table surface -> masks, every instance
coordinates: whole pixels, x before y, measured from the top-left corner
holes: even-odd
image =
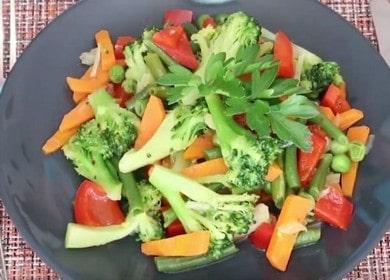
[[[0,51],[0,73],[6,76],[17,58],[30,42],[48,23],[65,10],[77,2],[77,0],[1,0],[0,7],[2,14],[0,21],[0,43],[2,47]],[[59,279],[59,276],[38,257],[20,235],[7,214],[3,205],[0,200],[0,235],[4,250],[5,263],[8,279],[12,280],[27,279]],[[380,280],[390,279],[390,231],[382,239],[377,246],[353,271],[346,275],[345,279],[357,279]],[[325,4],[340,14],[357,28],[377,48],[377,43],[372,19],[369,8],[369,0],[320,0]]]

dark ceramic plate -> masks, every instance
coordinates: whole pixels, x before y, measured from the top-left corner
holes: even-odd
[[[248,0],[216,6],[206,6],[181,0],[144,0],[140,1],[118,0],[114,1],[90,0],[81,2],[49,25],[22,55],[8,79],[0,103],[0,181],[2,198],[11,217],[26,240],[43,259],[66,279],[249,279],[336,279],[353,269],[359,260],[365,256],[390,226],[390,115],[388,107],[390,103],[390,71],[378,54],[356,30],[337,15],[313,0]],[[130,237],[103,247],[80,250],[65,250],[63,241],[66,224],[72,220],[72,201],[79,179],[61,153],[46,158],[40,151],[41,144],[56,128],[62,115],[72,107],[71,96],[63,78],[68,75],[77,76],[84,72],[79,63],[78,54],[93,47],[93,33],[104,27],[112,32],[113,37],[122,34],[140,35],[145,26],[160,25],[164,10],[174,7],[189,8],[199,13],[217,13],[241,10],[246,11],[272,30],[283,29],[298,43],[317,53],[324,58],[337,61],[341,64],[344,76],[348,84],[352,104],[366,112],[365,121],[376,135],[375,147],[361,166],[358,183],[354,197],[355,212],[352,224],[347,232],[325,227],[320,244],[294,251],[287,273],[276,272],[267,262],[263,253],[255,251],[246,243],[240,244],[241,252],[229,260],[199,270],[173,275],[160,274],[155,269],[152,259],[141,255],[138,243]]]

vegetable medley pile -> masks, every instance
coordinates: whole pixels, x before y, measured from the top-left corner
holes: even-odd
[[[285,271],[293,249],[316,243],[320,239],[322,222],[346,231],[353,212],[352,196],[359,163],[365,157],[369,131],[368,126],[353,126],[364,116],[362,111],[352,108],[347,100],[346,86],[337,63],[323,60],[314,54],[292,43],[284,32],[274,34],[257,24],[254,19],[242,12],[215,16],[202,15],[192,24],[193,11],[176,9],[165,12],[163,28],[146,29],[139,40],[129,36],[119,37],[114,45],[105,29],[95,34],[97,48],[80,55],[82,63],[91,66],[81,78],[66,78],[77,106],[64,116],[58,130],[42,147],[46,155],[61,149],[74,166],[76,172],[85,178],[77,190],[74,203],[75,223],[68,223],[65,241],[66,248],[80,248],[102,245],[134,234],[142,242],[141,249],[145,255],[154,256],[157,269],[163,272],[177,272],[214,262],[238,252],[235,242],[248,236],[254,247],[266,251],[266,257],[277,270]]]

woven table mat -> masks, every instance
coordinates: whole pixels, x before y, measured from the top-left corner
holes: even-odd
[[[15,61],[28,44],[50,21],[74,4],[78,0],[1,0],[0,6],[2,13],[3,31],[3,36],[0,40],[4,46],[0,52],[0,71],[6,76]],[[19,234],[6,212],[0,200],[0,220],[1,240],[4,250],[5,264],[9,280],[30,279],[59,279],[58,275],[50,268],[42,262],[38,256],[34,253]],[[372,252],[351,272],[344,279],[354,279],[381,280],[390,279],[390,233],[387,233]],[[373,23],[369,9],[369,0],[320,0],[325,4],[340,14],[347,20],[358,28],[367,39],[369,39],[376,48],[377,44]]]

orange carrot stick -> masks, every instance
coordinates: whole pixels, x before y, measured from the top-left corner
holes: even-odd
[[[101,30],[95,34],[95,37],[97,45],[100,46],[101,62],[101,66],[103,71],[108,71],[115,62],[114,48],[108,31],[106,30]]]
[[[341,184],[343,193],[345,196],[352,197],[353,192],[357,176],[357,174],[359,163],[353,161],[350,169],[347,173],[343,173],[341,176]],[[357,127],[352,127],[348,129],[347,135],[350,141],[358,141],[362,143],[366,144],[368,137],[370,133],[370,128],[366,126],[355,126]]]
[[[73,129],[63,131],[59,130],[58,130],[48,139],[44,145],[43,144],[42,150],[45,154],[49,154],[54,152],[58,150],[64,145],[68,142],[69,139],[76,133],[78,129],[77,128],[73,128]]]
[[[81,79],[69,77],[66,78],[67,83],[71,90],[75,92],[90,93],[91,93],[96,90],[106,86],[109,80],[109,77],[108,72],[104,71],[100,71],[95,78],[89,79]]]
[[[269,166],[268,172],[265,178],[266,181],[271,182],[272,182],[280,176],[283,172],[279,166],[275,163],[274,163]]]
[[[204,134],[199,136],[185,151],[183,155],[183,159],[188,160],[200,159],[205,157],[205,150],[212,148],[214,146],[213,141],[213,135],[210,133],[206,133]]]
[[[306,216],[313,209],[313,203],[309,199],[294,195],[289,195],[284,202],[282,209],[277,221],[275,229],[272,235],[270,243],[266,252],[266,256],[272,266],[282,271],[285,271],[291,254],[299,232],[291,233],[282,232],[281,228],[294,223],[302,224]]]
[[[336,117],[338,120],[338,125],[342,131],[347,129],[360,120],[364,117],[364,113],[362,111],[355,109],[351,109],[347,111],[337,115]]]
[[[84,123],[88,121],[94,117],[94,113],[93,110],[88,101],[88,99],[86,99],[81,102],[73,109],[63,117],[62,121],[59,128],[60,131],[64,131],[79,127]]]
[[[86,97],[89,93],[86,93],[74,91],[73,94],[73,99],[75,103],[78,103]],[[79,78],[82,80],[87,80],[91,79],[91,77],[90,75],[92,71],[93,66],[92,66],[87,69],[87,71]]]
[[[158,97],[151,95],[145,109],[145,111],[142,117],[138,134],[134,147],[135,149],[139,149],[146,144],[149,139],[151,138],[165,118],[166,114],[163,102]]]
[[[221,174],[225,174],[228,170],[228,168],[225,163],[223,159],[224,158],[216,158],[218,159],[214,159],[210,160],[197,164],[182,169],[181,173],[186,176],[192,178],[204,177],[209,176]]]
[[[207,253],[210,243],[210,233],[207,231],[198,231],[195,232],[179,235],[169,238],[151,241],[146,242],[141,244],[141,249],[142,253],[146,255],[159,256],[170,256],[174,257],[185,256],[194,256],[201,255]]]

